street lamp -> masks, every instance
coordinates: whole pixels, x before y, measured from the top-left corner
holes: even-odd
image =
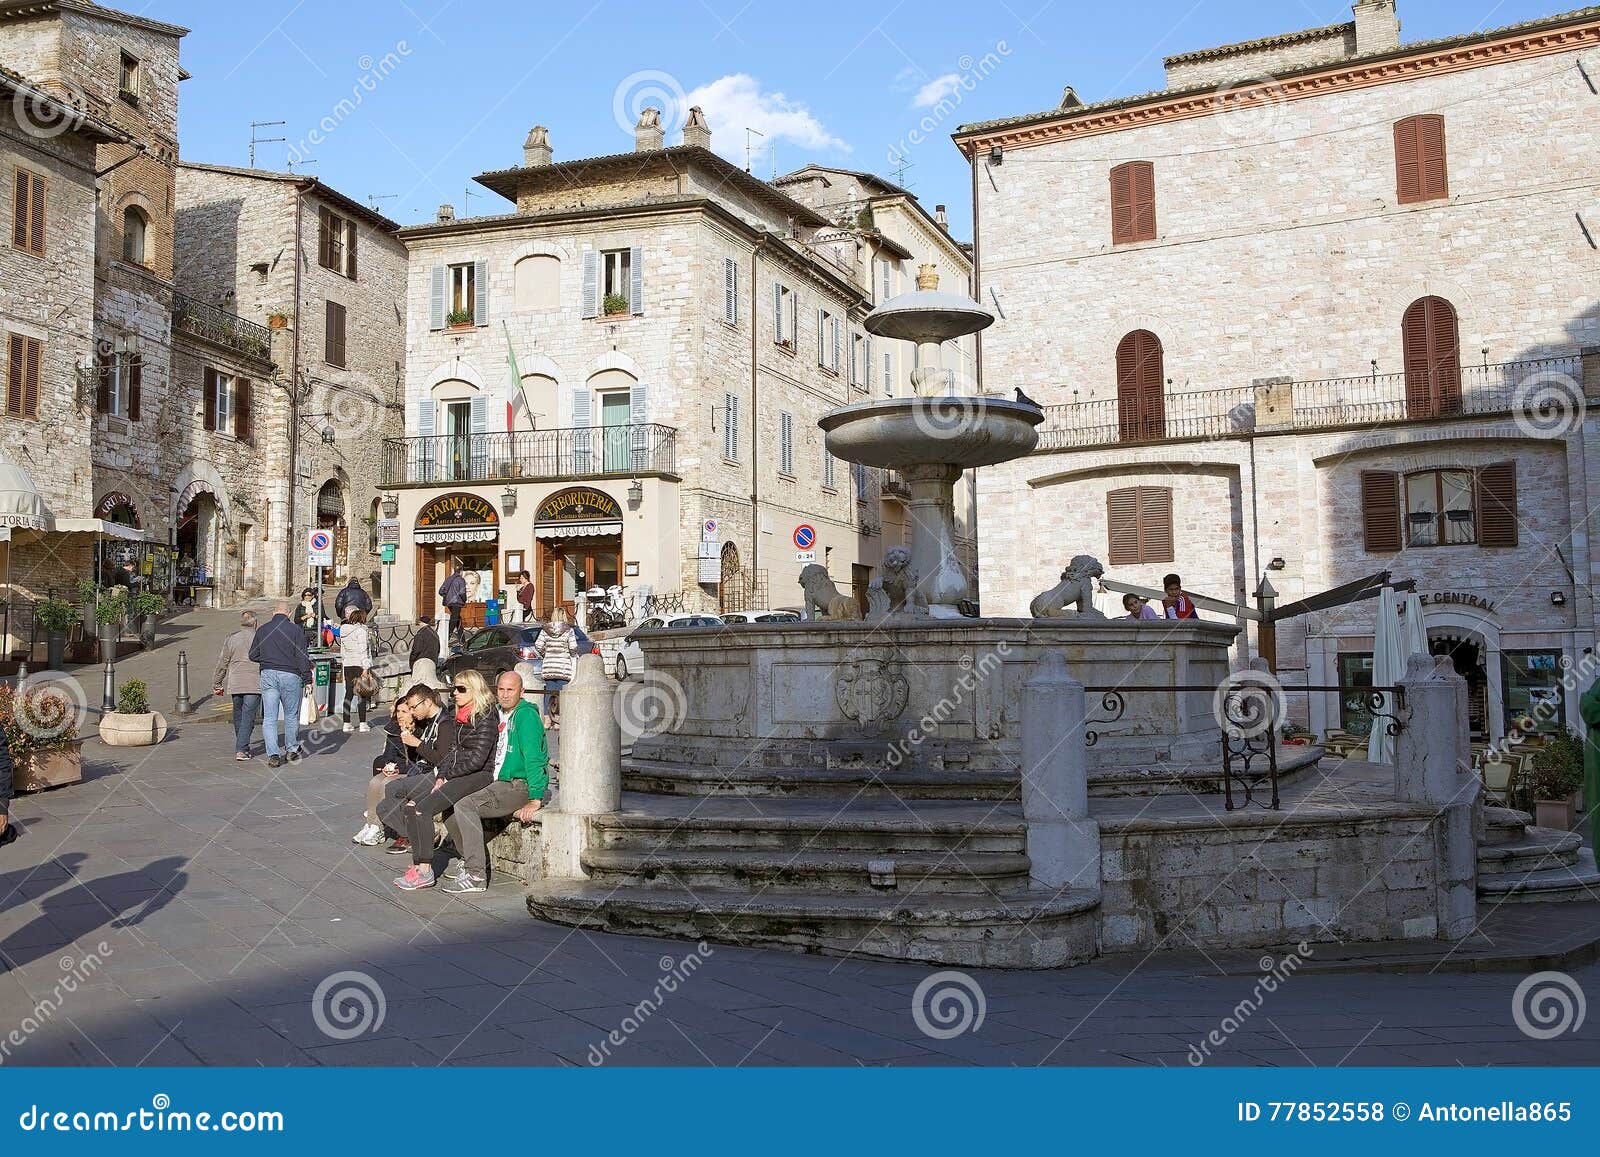
[[[323,428],[320,436],[323,443],[327,446],[331,447],[335,444],[336,436],[334,429],[330,426]]]
[[[384,518],[389,519],[393,519],[398,517],[399,509],[398,496],[393,494],[388,494],[382,497],[382,513]]]
[[[507,486],[501,497],[501,504],[503,512],[508,516],[515,513],[517,505],[517,493],[513,487]]]
[[[628,491],[628,501],[632,507],[637,508],[642,502],[644,493],[642,482],[636,479],[630,483]]]

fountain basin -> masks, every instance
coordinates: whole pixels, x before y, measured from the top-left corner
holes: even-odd
[[[829,452],[841,459],[878,468],[901,469],[930,465],[970,468],[1007,462],[1030,453],[1038,443],[1037,428],[1045,415],[1037,407],[1002,398],[966,396],[896,398],[852,404],[829,412],[819,421]]]

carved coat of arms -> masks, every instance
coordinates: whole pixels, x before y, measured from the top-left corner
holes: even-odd
[[[845,716],[866,727],[888,722],[900,716],[906,707],[909,696],[909,686],[899,661],[876,659],[858,659],[845,666],[841,671],[835,686],[836,703]]]

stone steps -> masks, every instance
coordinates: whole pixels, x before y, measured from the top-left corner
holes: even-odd
[[[935,894],[1004,896],[1028,890],[1030,859],[1022,853],[931,851],[882,854],[849,851],[679,850],[640,851],[602,848],[585,851],[581,862],[595,884],[613,888],[679,888],[698,894],[710,889],[826,894],[833,893],[921,895]]]
[[[1525,829],[1533,825],[1533,817],[1525,812],[1506,807],[1486,806],[1483,810],[1485,833],[1485,844],[1496,844],[1515,843],[1524,839]]]
[[[715,890],[690,892],[667,888],[614,888],[592,881],[544,880],[530,886],[526,905],[534,917],[580,928],[843,955],[855,955],[975,967],[1052,968],[1087,962],[1098,948],[1098,897],[1088,890],[1029,891],[1000,899],[982,896],[874,894],[784,894]]]
[[[1091,771],[1089,777],[1089,796],[1099,798],[1150,797],[1175,794],[1186,796],[1222,794],[1224,774],[1218,754],[1216,764],[1200,763],[1182,767],[1160,764],[1136,768],[1105,768]],[[1326,753],[1321,746],[1280,745],[1277,752],[1279,783],[1313,770]],[[1250,770],[1265,776],[1267,764],[1264,756],[1257,756]],[[1264,782],[1257,790],[1265,797],[1269,791]],[[1242,790],[1236,781],[1234,788],[1235,794]]]
[[[623,767],[623,790],[663,795],[810,798],[833,798],[841,795],[912,799],[1017,800],[1021,782],[1013,771],[893,769],[853,763],[829,767],[743,766],[729,769],[628,758]]]
[[[1578,833],[1527,825],[1518,841],[1487,843],[1479,847],[1477,861],[1480,878],[1504,875],[1522,875],[1552,869],[1571,869],[1577,862],[1583,839]]]
[[[1587,848],[1579,848],[1573,864],[1524,873],[1502,873],[1479,877],[1478,892],[1480,897],[1502,903],[1600,901],[1600,874],[1593,851]]]

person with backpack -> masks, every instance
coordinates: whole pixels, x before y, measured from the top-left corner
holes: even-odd
[[[448,643],[453,649],[461,644],[462,624],[462,609],[468,600],[467,584],[463,574],[463,566],[459,560],[454,563],[452,572],[441,585],[437,592],[449,616]]]
[[[336,598],[334,607],[336,616],[341,622],[349,618],[351,610],[360,610],[365,616],[370,616],[373,608],[372,600],[356,578],[352,577]]]

